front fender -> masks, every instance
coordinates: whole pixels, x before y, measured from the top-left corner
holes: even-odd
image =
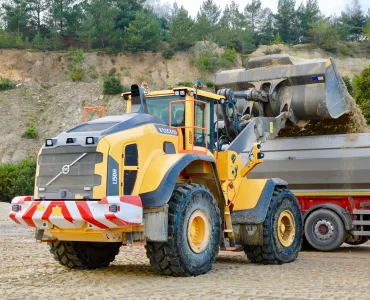
[[[145,208],[155,208],[164,206],[169,200],[175,187],[178,178],[181,172],[191,163],[198,160],[210,162],[215,165],[215,161],[214,157],[200,154],[191,153],[189,154],[175,154],[159,155],[153,158],[152,162],[150,164],[143,179],[139,194],[142,200],[143,206]]]
[[[256,206],[250,209],[235,210],[231,213],[233,225],[255,225],[262,224],[266,217],[267,213],[273,194],[275,187],[287,187],[287,182],[280,179],[275,178],[266,180],[265,185],[258,199]]]

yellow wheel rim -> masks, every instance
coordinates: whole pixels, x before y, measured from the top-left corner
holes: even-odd
[[[287,247],[291,246],[293,244],[296,232],[294,216],[293,215],[289,210],[284,210],[280,215],[278,220],[277,233],[278,238],[283,247]]]
[[[189,220],[187,233],[188,243],[193,252],[200,253],[204,251],[208,245],[210,237],[211,228],[209,219],[204,211],[200,210],[194,211]]]

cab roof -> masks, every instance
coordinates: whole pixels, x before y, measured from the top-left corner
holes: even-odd
[[[148,94],[144,95],[148,98],[152,97],[165,96],[175,95],[176,90],[177,91],[181,91],[186,90],[188,94],[194,93],[193,94],[197,93],[195,88],[183,87],[176,87],[171,90],[167,90],[151,91]],[[209,92],[198,89],[197,94],[201,97],[203,97],[216,101],[224,100],[225,98],[224,96],[218,95],[214,93]],[[126,99],[128,99],[131,94],[131,92],[125,92],[127,93],[123,93],[120,95]]]

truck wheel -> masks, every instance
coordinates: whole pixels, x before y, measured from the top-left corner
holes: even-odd
[[[303,227],[302,216],[298,202],[294,195],[289,191],[285,189],[276,189],[271,200],[269,208],[263,226],[263,245],[254,246],[252,245],[248,245],[244,246],[244,250],[249,260],[254,263],[271,264],[279,264],[288,263],[294,261],[297,257],[302,245]]]
[[[217,204],[209,190],[200,185],[192,184],[178,185],[175,189],[169,201],[168,224],[168,238],[167,242],[147,242],[146,249],[147,255],[153,268],[165,275],[176,276],[194,276],[206,273],[210,270],[219,250],[221,234],[221,222],[219,209]]]
[[[355,246],[364,244],[370,240],[370,238],[365,236],[360,236],[358,240],[354,240],[352,236],[348,237],[347,238],[344,243]]]
[[[314,211],[306,218],[305,225],[305,235],[307,239],[311,246],[318,250],[323,251],[330,251],[336,249],[342,245],[346,237],[344,225],[340,217],[334,212],[330,210],[326,209],[321,209]]]
[[[118,253],[122,243],[86,242],[64,241],[49,242],[50,251],[53,255],[54,259],[64,266],[69,268],[88,269],[107,267],[115,258]]]

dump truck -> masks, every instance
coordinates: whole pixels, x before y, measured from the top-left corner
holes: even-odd
[[[265,161],[250,174],[249,178],[263,178],[267,176],[278,176],[289,182],[289,187],[298,199],[304,216],[304,229],[307,245],[321,251],[329,251],[337,249],[345,242],[351,245],[358,245],[366,243],[370,238],[370,133],[353,134],[278,138],[264,143]],[[248,152],[241,154],[247,156]]]
[[[298,123],[315,118],[336,118],[348,111],[347,97],[329,97],[324,101],[318,97],[302,99],[303,103],[288,97],[297,87],[310,90],[309,85],[317,85],[325,91],[330,84],[335,91],[341,91],[335,67],[331,59],[295,71],[271,73],[266,71],[266,84],[252,86],[253,79],[261,81],[258,77],[248,77],[260,67],[246,71],[242,80],[252,81],[249,90],[234,92],[228,85],[233,79],[229,73],[217,73],[216,80],[222,86],[216,94],[202,91],[199,84],[194,87],[180,87],[168,90],[145,93],[138,85],[133,85],[130,92],[122,95],[128,113],[117,116],[108,116],[81,124],[45,141],[38,155],[34,196],[17,196],[12,202],[12,209],[9,216],[14,222],[36,228],[36,241],[47,242],[55,259],[64,266],[71,268],[95,268],[108,266],[114,259],[123,243],[127,245],[145,242],[147,255],[152,266],[162,274],[174,276],[194,276],[206,273],[212,266],[220,249],[233,250],[241,246],[251,262],[267,264],[281,264],[295,261],[301,247],[303,232],[302,216],[297,199],[287,188],[287,182],[277,178],[265,179],[250,179],[246,176],[264,160],[260,142],[275,137],[288,120]],[[237,109],[242,101],[255,104],[248,114],[239,114]],[[300,109],[307,104],[321,108],[317,111]],[[240,154],[245,149],[251,150],[245,163]],[[266,57],[268,61],[282,60],[286,58]],[[258,116],[252,115],[255,109],[262,113]],[[312,79],[311,73],[319,79]]]

